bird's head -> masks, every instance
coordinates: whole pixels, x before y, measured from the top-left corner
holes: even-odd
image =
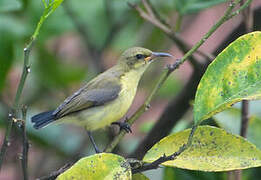
[[[157,52],[153,52],[150,50],[145,48],[139,47],[133,47],[123,52],[119,60],[119,63],[122,63],[126,65],[131,69],[136,70],[142,69],[146,69],[148,66],[155,58],[160,57],[171,57],[173,56],[167,53]]]

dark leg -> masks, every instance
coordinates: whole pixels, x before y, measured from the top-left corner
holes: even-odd
[[[87,133],[94,148],[96,153],[101,153],[101,152],[98,148],[94,141],[94,139],[90,131],[87,131]]]
[[[132,131],[130,125],[126,122],[113,122],[112,125],[118,125],[120,128],[120,130],[124,129],[127,133],[132,133]]]

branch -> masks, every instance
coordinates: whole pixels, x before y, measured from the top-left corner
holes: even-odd
[[[198,126],[194,125],[191,130],[190,134],[188,138],[187,144],[185,144],[179,148],[179,150],[168,156],[164,155],[151,163],[149,163],[141,164],[141,166],[137,168],[131,170],[133,174],[138,173],[149,170],[153,169],[157,169],[159,166],[161,164],[167,161],[174,160],[192,144],[192,140],[195,132]]]
[[[19,107],[19,103],[24,86],[27,76],[30,71],[29,60],[29,55],[34,43],[36,37],[33,35],[29,43],[24,50],[24,62],[22,75],[20,79],[20,80],[13,105],[12,111],[8,116],[8,124],[3,143],[1,148],[0,157],[0,171],[6,151],[8,146],[10,146],[10,137],[13,125],[13,119],[16,115],[18,111]],[[38,25],[39,27],[39,24]],[[41,27],[41,24],[40,25]]]
[[[21,128],[22,132],[23,146],[22,156],[21,160],[23,172],[24,178],[24,180],[27,180],[28,178],[27,166],[28,162],[28,153],[29,145],[26,132],[26,121],[27,107],[24,106],[22,109],[22,117]]]
[[[0,157],[0,172],[1,170],[2,163],[7,149],[7,147],[11,145],[10,140],[10,136],[12,129],[13,123],[12,119],[13,115],[14,114],[10,113],[8,115],[8,124],[7,129],[6,131],[4,140],[1,148]]]

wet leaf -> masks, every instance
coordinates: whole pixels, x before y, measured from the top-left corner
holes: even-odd
[[[257,167],[261,166],[261,151],[252,144],[240,136],[232,135],[221,129],[209,126],[199,126],[194,135],[192,145],[185,151],[173,161],[168,161],[162,164],[166,166],[176,167],[193,170],[208,171],[226,171],[240,169],[244,169],[253,167]],[[150,149],[144,157],[143,161],[147,162],[151,162],[163,155],[166,154],[167,156],[172,154],[178,150],[182,145],[186,143],[191,129],[187,129],[187,130],[173,134],[164,138]]]
[[[194,110],[194,122],[199,123],[203,120],[208,118],[219,112],[223,111],[235,103],[244,100],[261,99],[261,74],[260,70],[261,66],[261,32],[254,32],[242,36],[233,42],[217,56],[215,60],[209,65],[198,86],[198,87],[195,99]]]
[[[86,157],[81,159],[65,172],[58,176],[57,180],[67,180],[71,179],[78,180],[85,179],[104,180],[108,179],[119,180],[123,179],[126,180],[131,180],[132,175],[131,174],[131,169],[129,163],[122,157],[114,154],[108,153],[101,153]]]

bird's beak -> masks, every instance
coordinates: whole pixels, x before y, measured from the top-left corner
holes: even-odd
[[[172,55],[168,53],[158,52],[151,52],[153,53],[149,56],[145,58],[145,61],[148,62],[152,60],[157,57],[174,57]]]

